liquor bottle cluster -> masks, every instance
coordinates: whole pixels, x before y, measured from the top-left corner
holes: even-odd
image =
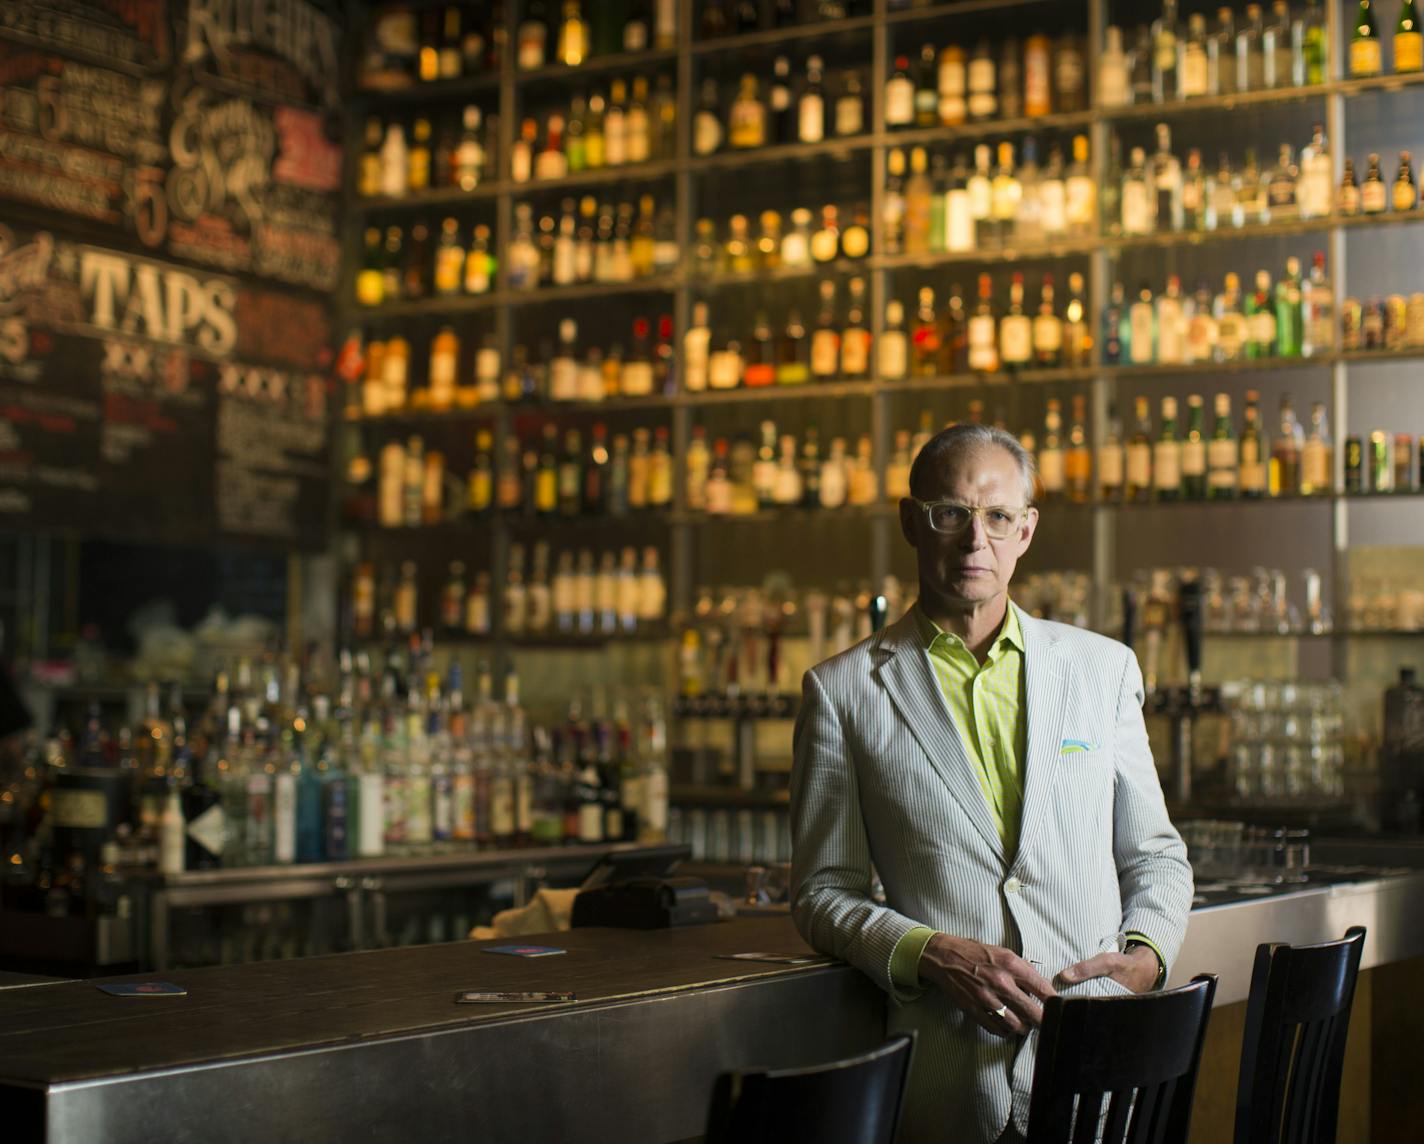
[[[562,635],[584,637],[626,635],[666,621],[667,589],[656,547],[644,547],[641,556],[633,546],[597,553],[588,548],[562,550],[552,562],[548,543],[536,543],[527,569],[522,545],[511,546],[508,576],[502,595],[505,633],[516,636]]]
[[[685,392],[780,385],[798,385],[835,378],[856,379],[870,376],[872,339],[866,319],[866,283],[859,277],[847,281],[845,309],[841,308],[837,282],[824,278],[818,285],[820,302],[813,326],[808,327],[798,306],[790,305],[773,321],[767,308],[757,309],[751,328],[738,337],[719,327],[715,340],[707,301],[694,303],[691,325],[683,336],[682,381]]]
[[[1186,422],[1183,428],[1176,396],[1162,397],[1158,427],[1153,428],[1149,398],[1135,397],[1131,432],[1126,434],[1115,416],[1110,417],[1107,432],[1097,455],[1100,494],[1105,501],[1162,501],[1328,495],[1334,491],[1334,447],[1324,403],[1312,404],[1308,429],[1300,424],[1289,392],[1281,396],[1276,432],[1272,435],[1263,422],[1258,391],[1247,390],[1241,426],[1238,431],[1228,393],[1215,394],[1209,429],[1202,395],[1192,394],[1186,399]]]
[[[737,151],[790,143],[817,143],[827,139],[853,137],[866,131],[866,96],[864,71],[853,68],[829,74],[820,55],[811,55],[794,68],[789,57],[782,55],[775,60],[770,79],[763,80],[751,72],[744,73],[735,87],[710,74],[703,79],[692,126],[692,151],[695,156],[708,156],[723,150]]]
[[[642,316],[633,320],[629,340],[613,342],[606,350],[598,345],[585,346],[580,343],[578,323],[569,317],[559,321],[557,343],[543,339],[536,350],[516,345],[509,370],[505,373],[502,396],[506,402],[596,403],[615,398],[645,397],[674,392],[676,385],[671,315],[663,314],[655,322]]]
[[[517,28],[516,63],[520,70],[535,70],[555,63],[575,68],[598,56],[626,52],[671,49],[676,43],[677,4],[673,0],[613,5],[566,0],[547,4],[540,0],[527,0]]]
[[[1259,3],[1248,4],[1241,15],[1224,6],[1218,10],[1216,22],[1210,26],[1206,15],[1198,12],[1181,21],[1177,0],[1162,0],[1162,10],[1156,21],[1136,28],[1126,49],[1123,28],[1108,26],[1098,68],[1098,104],[1105,108],[1234,94],[1243,92],[1321,84],[1327,80],[1328,25],[1319,0],[1312,0],[1303,8],[1293,8],[1284,0],[1274,0],[1267,10]]]
[[[1321,126],[1315,127],[1311,143],[1302,149],[1298,164],[1288,143],[1281,143],[1275,165],[1268,169],[1259,166],[1254,149],[1246,149],[1242,165],[1236,170],[1223,152],[1214,173],[1206,170],[1199,150],[1189,150],[1184,164],[1171,152],[1169,128],[1164,124],[1157,126],[1157,150],[1150,158],[1140,146],[1130,149],[1125,171],[1118,165],[1118,150],[1115,144],[1107,178],[1118,208],[1107,218],[1108,233],[1130,236],[1164,232],[1203,231],[1263,225],[1304,219],[1413,211],[1419,207],[1419,192],[1409,152],[1401,152],[1392,183],[1384,181],[1379,154],[1369,154],[1363,178],[1358,180],[1353,160],[1345,157],[1342,181],[1334,188],[1331,156]]]
[[[943,312],[938,309],[933,287],[920,287],[912,315],[906,317],[907,304],[895,299],[887,305],[885,325],[877,347],[878,378],[890,382],[913,376],[927,377],[1039,368],[1078,367],[1089,363],[1093,341],[1086,319],[1083,276],[1075,271],[1068,275],[1066,298],[1059,301],[1052,273],[1043,275],[1036,307],[1026,298],[1025,274],[1015,271],[1010,280],[1006,305],[996,303],[993,280],[987,273],[979,275],[977,299],[971,306],[957,285],[951,287]]]
[[[368,640],[378,637],[410,636],[435,625],[423,623],[419,570],[415,561],[405,560],[396,568],[386,564],[378,570],[375,562],[363,561],[353,568],[350,587],[350,612],[352,632],[358,640]],[[451,561],[447,577],[440,590],[438,627],[446,635],[458,634],[484,636],[491,632],[491,583],[488,571],[480,571],[469,577],[464,560]]]
[[[149,716],[129,738],[137,749],[113,763],[132,777],[133,801],[122,864],[139,865],[148,857],[166,874],[192,869],[338,861],[361,857],[457,852],[466,849],[662,838],[666,820],[665,732],[656,702],[646,700],[637,716],[622,702],[613,720],[556,727],[534,726],[520,702],[517,675],[506,676],[503,700],[494,700],[488,667],[481,663],[475,696],[466,699],[458,660],[443,679],[432,670],[430,644],[413,639],[411,652],[392,650],[378,671],[367,654],[341,654],[339,675],[329,690],[307,682],[294,670],[263,694],[244,690],[242,663],[231,688],[221,674],[209,710],[190,735],[179,714]]]
[[[786,212],[790,227],[784,227],[782,211],[766,210],[759,214],[755,233],[746,214],[731,215],[722,234],[713,219],[703,218],[696,220],[692,270],[700,276],[749,274],[780,269],[804,269],[842,259],[859,260],[870,252],[869,208],[863,203],[849,209],[827,204],[820,209],[818,218],[809,208],[799,207]]]
[[[1349,51],[1349,74],[1353,77],[1368,77],[1384,73],[1383,45],[1382,37],[1375,18],[1371,0],[1360,0],[1355,18],[1351,26],[1351,39]],[[1392,36],[1392,70],[1396,73],[1419,72],[1424,66],[1424,39],[1415,0],[1402,0],[1400,11]]]
[[[516,204],[514,233],[506,255],[507,284],[511,290],[534,290],[545,284],[559,286],[583,283],[626,283],[675,271],[679,262],[675,217],[668,201],[657,207],[652,194],[642,194],[636,204],[624,200],[615,207],[611,202],[600,203],[591,195],[563,201],[559,216],[542,215],[536,225],[534,207],[528,202]]]
[[[393,225],[386,228],[368,227],[364,233],[365,252],[355,278],[356,302],[366,308],[404,301],[416,301],[430,297],[447,298],[487,294],[493,287],[497,266],[488,224],[474,224],[467,246],[461,238],[461,225],[455,217],[444,218],[433,241],[429,226],[422,220],[411,225],[408,242],[403,227]]]
[[[882,218],[887,254],[965,253],[1089,236],[1097,232],[1097,186],[1090,168],[1087,135],[1073,137],[1068,155],[1057,141],[1051,144],[1042,166],[1036,139],[1026,138],[1016,160],[1015,144],[1005,141],[993,148],[986,142],[974,147],[972,168],[961,151],[947,166],[945,155],[917,147],[910,150],[907,175],[904,151],[892,148],[887,158],[887,177]]]
[[[474,353],[473,367],[464,366],[463,344],[453,325],[446,325],[430,340],[423,376],[418,368],[412,369],[413,350],[410,340],[399,332],[388,337],[371,336],[365,340],[358,368],[353,371],[345,402],[346,418],[354,420],[395,415],[410,411],[437,413],[471,409],[500,399],[500,357],[493,333],[484,334]]]
[[[358,85],[367,89],[390,90],[419,84],[495,75],[499,71],[508,36],[501,3],[489,4],[463,4],[417,10],[405,4],[386,7],[374,15],[358,69]]]
[[[702,0],[698,37],[704,40],[759,31],[796,27],[869,15],[873,5],[867,0],[817,0],[813,4],[801,3],[796,0],[776,0],[764,6],[755,0]]]
[[[491,430],[476,430],[474,466],[463,479],[449,472],[443,452],[427,448],[422,437],[387,441],[380,450],[376,473],[375,522],[383,528],[416,527],[498,512],[528,517],[625,516],[635,511],[667,509],[672,502],[672,462],[666,425],[610,434],[602,422],[592,425],[587,443],[578,428],[567,428],[561,441],[557,424],[546,421],[540,431],[537,448],[512,434],[503,440],[497,456]]]
[[[987,40],[981,40],[971,54],[957,43],[937,49],[933,43],[925,43],[913,61],[909,55],[896,56],[885,90],[885,123],[888,128],[956,126],[969,122],[1002,119],[1037,118],[1051,114],[1079,112],[1087,109],[1083,42],[1071,31],[1052,38],[1039,30],[1021,41],[1011,36],[993,50]]]
[[[600,91],[572,97],[568,110],[548,112],[543,119],[524,117],[510,151],[509,178],[516,184],[555,179],[585,171],[634,165],[675,157],[677,106],[670,75],[662,74],[651,88],[646,76],[612,80],[606,95]]]
[[[851,450],[845,437],[833,437],[823,457],[817,427],[809,425],[799,441],[793,433],[779,431],[773,419],[762,420],[758,442],[747,434],[716,438],[709,444],[706,428],[695,425],[685,459],[688,510],[718,516],[751,515],[766,509],[796,507],[823,509],[871,505],[879,499],[879,477],[875,466],[870,436],[862,433]]]
[[[1343,298],[1340,307],[1340,348],[1346,352],[1412,350],[1424,347],[1424,293],[1416,292],[1409,295],[1392,294],[1383,298],[1373,297],[1364,302],[1352,297]]]
[[[429,114],[413,119],[408,137],[405,123],[368,117],[357,176],[357,194],[364,198],[385,197],[399,199],[429,191],[456,188],[470,192],[491,177],[496,168],[498,115],[484,115],[479,105],[467,105],[457,120],[446,116],[433,128]]]
[[[1366,435],[1350,435],[1344,441],[1343,490],[1346,494],[1357,495],[1384,493],[1424,493],[1424,434],[1417,439],[1406,433],[1393,433],[1377,428]]]
[[[1325,271],[1324,253],[1316,252],[1309,277],[1302,280],[1299,260],[1288,257],[1284,274],[1273,286],[1269,270],[1257,270],[1253,288],[1244,290],[1236,273],[1226,273],[1223,290],[1214,297],[1204,281],[1192,295],[1184,295],[1178,276],[1169,276],[1164,290],[1155,297],[1145,281],[1129,304],[1121,282],[1115,283],[1103,315],[1103,362],[1110,364],[1181,364],[1306,357],[1334,352],[1338,343],[1334,291]]]

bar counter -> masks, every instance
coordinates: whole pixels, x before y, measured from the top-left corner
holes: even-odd
[[[729,961],[715,955],[747,951],[805,952],[785,914],[672,931],[582,929],[534,940],[568,949],[563,955],[528,960],[482,953],[483,941],[164,973],[190,992],[185,998],[114,998],[83,981],[0,991],[0,1119],[15,1142],[238,1141],[409,1140],[414,1130],[425,1140],[674,1141],[700,1134],[713,1076],[722,1069],[755,1064],[787,1066],[834,1059],[879,1043],[884,1029],[884,998],[858,971],[827,961],[798,966]],[[1216,1046],[1208,1045],[1193,1140],[1209,1140],[1232,1102],[1239,1024],[1228,1019],[1246,995],[1255,945],[1261,940],[1313,941],[1340,936],[1351,923],[1370,927],[1362,965],[1367,971],[1424,956],[1424,875],[1411,872],[1195,909],[1173,983],[1207,970],[1220,975]],[[455,1005],[454,994],[467,990],[568,989],[579,997],[572,1005]],[[1371,1028],[1369,990],[1363,987],[1351,1032]],[[1367,1089],[1372,1069],[1367,1045],[1364,1072]],[[1342,1129],[1341,1140],[1366,1139]]]

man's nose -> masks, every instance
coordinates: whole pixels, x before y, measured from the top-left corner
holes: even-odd
[[[967,551],[976,551],[986,546],[988,539],[983,518],[978,514],[973,514],[961,535],[961,545]]]

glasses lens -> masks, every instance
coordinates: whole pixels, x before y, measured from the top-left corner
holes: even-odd
[[[1007,539],[1013,532],[1017,522],[1017,514],[1007,508],[991,508],[984,511],[985,532],[993,539]]]
[[[963,506],[951,504],[934,504],[930,510],[930,524],[937,532],[954,533],[964,530],[971,518],[971,511]]]

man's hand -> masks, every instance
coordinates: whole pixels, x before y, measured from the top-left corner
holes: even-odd
[[[1061,971],[1057,978],[1064,984],[1074,984],[1094,978],[1109,977],[1135,993],[1144,993],[1151,989],[1157,980],[1159,965],[1156,955],[1149,946],[1140,945],[1126,953],[1104,952],[1070,966]]]
[[[922,955],[919,967],[920,977],[936,987],[986,1031],[1002,1037],[1023,1035],[1041,1023],[1042,1001],[1057,994],[1053,986],[1026,961],[1007,948],[938,933],[931,938]],[[1007,1007],[1002,1017],[995,1011]]]

